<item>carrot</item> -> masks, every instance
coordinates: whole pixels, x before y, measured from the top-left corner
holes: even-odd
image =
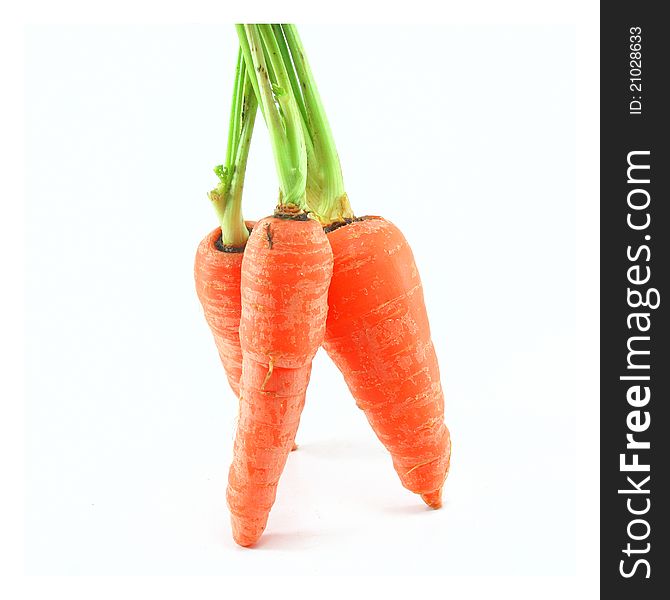
[[[303,406],[313,358],[323,339],[327,312],[328,287],[332,271],[332,252],[322,228],[313,220],[295,221],[279,216],[262,219],[252,233],[246,247],[242,267],[242,315],[240,330],[243,360],[239,420],[234,449],[234,459],[230,469],[227,497],[232,516],[233,535],[238,544],[245,546],[255,543],[265,528],[270,509],[275,499],[277,485],[288,454],[293,445]]]
[[[329,312],[324,347],[342,373],[351,392],[380,440],[391,454],[395,470],[406,488],[420,495],[431,508],[441,507],[441,490],[449,469],[451,446],[449,432],[444,422],[444,401],[437,359],[431,337],[420,278],[410,247],[401,232],[391,223],[379,217],[367,217],[335,229],[328,234],[334,257],[334,269],[329,292]]]
[[[270,133],[280,184],[280,203],[274,215],[263,219],[256,224],[247,243],[242,261],[240,338],[242,353],[242,376],[240,382],[240,412],[228,482],[227,494],[233,536],[238,545],[249,546],[258,541],[266,526],[270,510],[275,500],[278,482],[295,438],[310,376],[312,360],[324,337],[328,305],[328,288],[332,273],[332,252],[322,226],[307,216],[305,195],[307,156],[298,109],[292,94],[277,92],[288,89],[289,83],[271,27],[266,25],[238,25],[241,48]]]
[[[223,247],[221,229],[217,227],[200,242],[197,251],[195,265],[195,282],[197,295],[202,305],[206,320],[212,332],[218,352],[230,385],[236,396],[239,396],[239,381],[241,376],[242,358],[239,337],[239,328],[241,313],[240,285],[242,260],[244,247]],[[246,222],[249,229],[253,228],[254,222]]]
[[[391,455],[394,467],[403,485],[420,496],[432,508],[440,508],[442,487],[449,470],[451,451],[450,434],[444,422],[444,399],[436,354],[432,343],[421,283],[411,250],[401,232],[391,223],[379,217],[354,218],[344,186],[338,157],[330,129],[302,43],[294,25],[277,25],[275,30],[283,33],[284,61],[294,66],[293,89],[298,90],[306,138],[313,141],[312,161],[308,160],[307,197],[310,208],[327,230],[334,257],[333,273],[329,293],[329,311],[324,342],[324,348],[340,370],[357,404],[364,412],[374,431]]]
[[[220,225],[202,240],[197,249],[194,271],[196,291],[203,308],[206,320],[212,332],[218,352],[230,385],[238,397],[242,362],[239,338],[239,327],[241,311],[240,288],[242,258],[245,244],[254,223],[244,221],[241,210],[242,193],[247,160],[257,108],[257,101],[246,73],[246,67],[240,50],[238,56],[225,164],[214,168],[220,180],[219,185],[209,193],[209,197],[218,216]]]

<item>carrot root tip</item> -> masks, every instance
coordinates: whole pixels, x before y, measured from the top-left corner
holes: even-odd
[[[246,548],[254,546],[258,541],[262,535],[263,529],[259,532],[251,532],[243,530],[238,530],[234,525],[233,530],[233,539],[238,545]]]
[[[235,539],[235,542],[240,546],[245,548],[249,548],[253,546],[256,542],[258,540]]]
[[[423,494],[421,494],[421,497],[428,506],[433,509],[438,509],[442,507],[442,490],[440,489],[435,491]]]

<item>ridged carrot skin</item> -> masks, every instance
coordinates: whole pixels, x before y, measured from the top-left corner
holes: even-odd
[[[321,226],[311,219],[302,221],[268,216],[257,223],[247,243],[242,263],[242,282],[240,334],[243,362],[240,390],[240,413],[234,447],[234,458],[230,468],[227,495],[234,539],[241,546],[250,546],[258,540],[265,528],[270,510],[275,500],[277,485],[295,438],[303,406],[313,358],[324,337],[328,306],[327,301],[333,261],[331,248]]]
[[[221,228],[216,228],[203,239],[197,249],[194,271],[196,292],[203,308],[206,320],[212,332],[218,352],[230,385],[236,395],[239,396],[239,384],[242,367],[242,356],[239,339],[239,328],[241,312],[240,283],[243,252],[224,252],[217,247],[217,242],[221,236]],[[254,222],[246,222],[248,229],[253,228]]]
[[[450,435],[444,421],[444,400],[437,359],[431,338],[421,282],[410,247],[401,232],[391,223],[379,217],[367,217],[331,231],[328,236],[334,254],[334,267],[329,293],[329,309],[324,347],[342,373],[351,392],[380,440],[391,454],[395,469],[406,488],[420,495],[430,507],[441,507],[441,490],[449,469],[451,448]]]

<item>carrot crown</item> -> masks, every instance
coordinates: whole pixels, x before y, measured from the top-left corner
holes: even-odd
[[[307,152],[300,110],[292,90],[292,82],[282,56],[281,48],[274,34],[272,25],[256,25],[247,24],[236,26],[241,48],[253,88],[269,131],[280,187],[279,206],[291,207],[306,211]]]
[[[218,216],[222,232],[222,244],[229,246],[243,247],[249,235],[243,217],[241,206],[244,180],[249,151],[258,105],[241,51],[238,54],[231,110],[225,163],[213,168],[220,181],[217,187],[209,193],[209,197]]]

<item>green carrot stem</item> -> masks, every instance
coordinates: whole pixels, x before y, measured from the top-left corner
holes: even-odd
[[[249,152],[257,111],[258,103],[249,79],[245,76],[242,106],[243,106],[238,146],[231,177],[230,190],[231,200],[225,208],[222,230],[222,239],[224,244],[234,246],[240,246],[245,243],[249,235],[242,212],[242,199],[245,175]]]
[[[308,120],[307,115],[307,111],[298,79],[294,68],[293,61],[282,30],[282,26],[278,24],[273,24],[272,27],[273,34],[276,40],[291,86],[292,91],[305,125]]]
[[[233,162],[236,142],[239,134],[239,111],[236,110],[239,104],[243,86],[241,84],[243,74],[245,70],[242,53],[238,48],[238,53],[233,91],[229,121],[227,151],[224,165],[228,166]]]
[[[306,136],[312,143],[314,159],[308,162],[307,198],[311,210],[320,221],[325,224],[352,218],[353,214],[345,190],[339,158],[329,124],[306,54],[295,25],[284,24],[279,27],[283,33],[296,72],[304,108],[304,120],[307,129]]]
[[[225,163],[214,169],[220,181],[218,186],[210,192],[209,196],[218,217],[222,233],[222,241],[224,245],[239,247],[244,246],[249,235],[244,220],[241,207],[245,173],[258,104],[249,79],[241,49],[238,56],[229,123],[228,138]]]
[[[303,128],[298,104],[292,93],[290,79],[279,48],[270,25],[237,25],[237,30],[247,69],[269,131],[280,187],[279,206],[291,205],[305,211],[307,207],[305,196],[307,165],[307,159]]]
[[[291,89],[301,115],[301,121],[303,128],[307,159],[306,199],[308,206],[312,207],[316,204],[315,199],[320,198],[320,193],[316,191],[320,189],[320,180],[318,176],[320,160],[315,151],[308,124],[308,115],[299,81],[297,77],[288,46],[287,46],[284,34],[279,24],[273,24],[272,27],[273,34],[277,43],[291,85]]]

